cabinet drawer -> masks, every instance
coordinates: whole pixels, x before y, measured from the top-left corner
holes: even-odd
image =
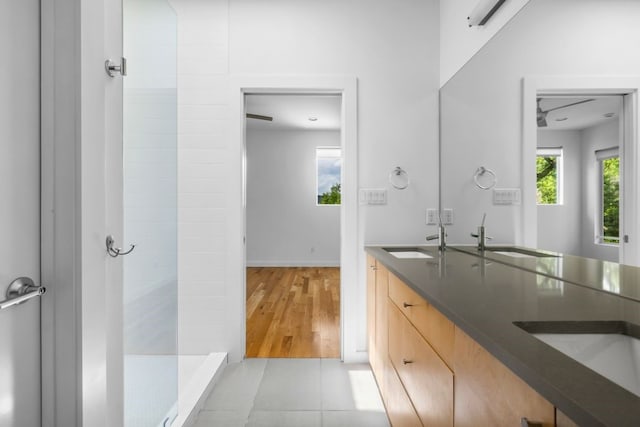
[[[525,417],[532,421],[539,422],[545,427],[555,427],[555,407],[535,391],[460,329],[456,327],[455,336],[455,427],[496,426],[519,426],[521,418]]]
[[[453,426],[454,377],[452,372],[431,347],[410,323],[395,304],[389,303],[388,319],[389,323],[389,356],[413,404],[420,419],[425,426]]]
[[[385,387],[387,391],[387,397],[385,400],[386,408],[388,417],[393,427],[421,427],[423,426],[409,398],[406,393],[400,380],[395,371],[389,362],[387,362],[385,372]]]
[[[452,367],[453,361],[454,335],[454,324],[435,308],[394,275],[389,273],[389,297],[410,321],[435,350],[449,367]]]

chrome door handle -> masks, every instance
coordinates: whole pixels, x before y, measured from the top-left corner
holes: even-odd
[[[0,310],[8,308],[12,306],[20,304],[35,297],[40,296],[46,292],[46,288],[42,286],[36,286],[32,279],[25,277],[21,277],[14,280],[7,289],[6,295],[6,299],[0,302]]]

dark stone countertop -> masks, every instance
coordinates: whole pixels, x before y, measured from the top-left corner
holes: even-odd
[[[549,257],[513,257],[488,250],[482,252],[478,251],[476,245],[455,245],[450,248],[480,256],[523,269],[545,275],[559,278],[564,281],[612,293],[627,298],[640,301],[640,268],[617,263],[547,251],[542,252],[553,255]],[[489,249],[493,246],[489,245]]]
[[[441,256],[435,246],[424,246],[419,249],[434,257],[426,259],[398,259],[379,246],[367,246],[366,251],[381,262],[385,267],[413,289],[544,397],[581,426],[640,426],[640,398],[578,362],[539,340],[514,324],[514,322],[549,321],[585,321],[614,320],[640,325],[640,302],[592,288],[565,282],[467,253],[449,249]]]

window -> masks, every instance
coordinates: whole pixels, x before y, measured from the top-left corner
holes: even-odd
[[[561,147],[559,148],[538,148],[536,157],[537,193],[537,205],[557,205],[562,204],[562,156],[563,152]]]
[[[342,154],[340,148],[330,147],[317,147],[316,153],[317,189],[317,205],[341,205],[341,176]]]
[[[619,242],[619,229],[620,181],[620,160],[618,147],[614,147],[606,150],[599,150],[595,152],[598,169],[599,180],[598,227],[596,231],[596,243],[617,245]]]

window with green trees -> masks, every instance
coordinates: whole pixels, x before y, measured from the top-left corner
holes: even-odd
[[[615,149],[596,151],[596,157],[599,163],[600,189],[600,205],[599,209],[600,219],[599,236],[596,238],[599,243],[612,244],[618,244],[620,239],[619,220],[620,192],[620,160],[617,147]]]
[[[317,201],[317,205],[341,205],[341,175],[342,153],[340,148],[332,147],[317,147],[316,153],[317,189],[316,197]]]
[[[562,178],[561,174],[562,168],[562,148],[537,148],[536,165],[537,199],[537,204],[542,205],[551,205],[562,204],[562,197],[561,184]]]

